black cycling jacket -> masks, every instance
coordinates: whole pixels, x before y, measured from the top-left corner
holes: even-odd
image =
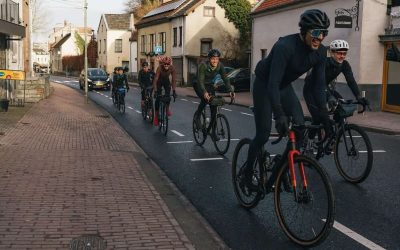
[[[319,108],[324,110],[326,109],[325,80],[325,67],[327,55],[327,49],[321,45],[318,50],[313,50],[301,40],[300,34],[297,33],[280,38],[274,45],[268,57],[260,61],[255,68],[256,77],[265,83],[266,93],[271,101],[272,108],[274,108],[280,105],[280,94],[279,90],[282,89],[298,78],[312,68],[314,73],[313,73],[309,80],[310,88]]]
[[[351,67],[348,61],[344,60],[341,64],[337,62],[332,58],[328,58],[327,61],[325,73],[326,75],[326,86],[329,87],[328,84],[335,80],[340,73],[344,73],[343,74],[345,77],[347,84],[356,98],[360,95],[360,92],[354,77],[353,74]]]
[[[152,70],[148,70],[146,73],[142,68],[139,72],[138,77],[138,81],[141,88],[146,88],[152,85],[152,82],[154,78],[155,74]]]

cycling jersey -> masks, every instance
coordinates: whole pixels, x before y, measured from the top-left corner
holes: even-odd
[[[213,86],[213,81],[218,74],[220,75],[226,86],[229,92],[230,91],[232,90],[229,78],[226,77],[227,74],[225,72],[224,66],[220,61],[218,64],[216,68],[214,69],[213,70],[209,62],[204,62],[199,65],[198,74],[198,81],[195,87],[196,92],[198,92],[199,97],[203,97],[207,87]]]
[[[140,87],[144,89],[152,85],[152,82],[155,74],[152,70],[148,70],[146,73],[143,69],[141,69],[138,74],[138,80]]]
[[[344,60],[343,63],[339,63],[334,60],[335,59],[331,57],[327,59],[326,70],[325,69],[326,78],[326,85],[328,88],[330,83],[331,84],[337,77],[342,72],[345,77],[347,84],[356,98],[360,95],[360,92],[354,77],[353,74],[351,67],[348,61]]]
[[[176,87],[176,72],[174,66],[170,64],[168,70],[165,70],[163,65],[159,65],[157,69],[153,82],[153,86],[156,86],[156,89],[157,97],[155,101],[155,109],[157,113],[159,109],[159,104],[160,102],[158,96],[161,95],[162,89],[164,87],[165,95],[170,95],[171,87],[170,76],[172,76],[172,87],[174,91]],[[166,102],[167,105],[169,109],[169,106],[170,102]]]
[[[115,81],[115,83],[114,84],[116,88],[120,88],[125,87],[128,89],[129,89],[129,87],[126,75],[124,74],[118,75],[120,74],[116,75],[114,79]]]

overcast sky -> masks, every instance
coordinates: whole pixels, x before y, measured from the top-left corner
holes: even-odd
[[[84,27],[84,21],[83,6],[84,0],[39,0],[44,2],[42,4],[46,18],[46,28],[47,32],[42,35],[38,36],[35,40],[41,41],[45,41],[49,33],[52,28],[58,26],[62,26],[64,20],[66,20],[74,25]],[[102,14],[123,13],[125,8],[124,4],[127,0],[88,0],[88,23],[87,25],[96,31]]]

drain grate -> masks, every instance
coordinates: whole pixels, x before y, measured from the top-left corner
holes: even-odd
[[[107,246],[106,242],[103,238],[98,235],[83,235],[73,239],[70,243],[70,250],[104,250]]]

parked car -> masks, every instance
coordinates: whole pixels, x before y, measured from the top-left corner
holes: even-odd
[[[249,91],[250,89],[250,69],[248,68],[237,68],[239,69],[234,69],[234,70],[227,74],[227,76],[229,79],[231,84],[234,88],[235,92],[238,91]],[[215,78],[214,84],[216,85],[219,92],[226,92],[225,86],[221,77]]]
[[[103,69],[99,68],[88,68],[87,78],[88,80],[88,88],[89,90],[96,89],[103,89],[110,90],[111,82],[109,76]],[[80,89],[84,89],[85,81],[85,73],[83,69],[82,71],[79,78],[79,83]]]
[[[226,73],[228,74],[229,73],[235,69],[233,67],[229,67],[225,66],[224,68]]]

